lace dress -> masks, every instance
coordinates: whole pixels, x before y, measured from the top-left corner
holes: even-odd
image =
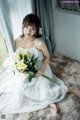
[[[14,75],[13,71],[8,72],[6,69],[0,76],[0,113],[19,113],[30,112],[38,110],[46,107],[51,103],[55,103],[60,101],[64,98],[66,94],[68,89],[65,85],[63,81],[56,77],[52,72],[49,65],[47,65],[45,70],[44,73],[47,76],[54,79],[55,80],[59,83],[59,85],[55,84],[52,82],[51,82],[46,78],[42,76],[33,78],[31,82],[29,82],[28,78],[22,73],[20,73],[17,71],[16,70]],[[44,58],[42,52],[38,50],[34,47],[29,49],[33,54],[34,52],[35,57],[39,57],[38,61],[36,65],[36,68],[39,69],[41,65]],[[25,48],[17,48],[22,50]]]

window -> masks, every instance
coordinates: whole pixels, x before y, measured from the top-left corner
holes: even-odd
[[[75,11],[76,11],[80,12],[80,0],[58,0],[60,1],[60,5],[62,9],[70,10]]]

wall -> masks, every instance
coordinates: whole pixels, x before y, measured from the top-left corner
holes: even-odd
[[[70,57],[72,58],[80,61],[80,12],[79,14],[74,12],[75,13],[72,13],[68,11],[67,12],[64,10],[62,10],[56,7],[57,5],[56,1],[53,1],[53,6],[54,22],[54,27],[56,46],[56,51],[60,52],[60,53]]]

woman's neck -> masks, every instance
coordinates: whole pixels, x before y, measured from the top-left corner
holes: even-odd
[[[33,42],[35,38],[36,37],[28,38],[24,37],[24,41],[27,42]]]

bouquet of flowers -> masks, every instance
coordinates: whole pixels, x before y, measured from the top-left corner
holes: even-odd
[[[13,70],[13,72],[16,68],[19,72],[22,72],[28,76],[29,82],[31,82],[32,78],[36,77],[36,74],[38,70],[37,70],[35,66],[38,59],[38,57],[35,57],[35,55],[31,53],[32,52],[27,49],[24,50],[18,50],[7,58],[3,65],[4,67],[8,67],[9,70]],[[47,77],[49,76],[43,75],[42,76],[46,78],[52,82],[58,84],[58,85],[60,84],[56,82],[58,81],[55,81],[51,78]]]

